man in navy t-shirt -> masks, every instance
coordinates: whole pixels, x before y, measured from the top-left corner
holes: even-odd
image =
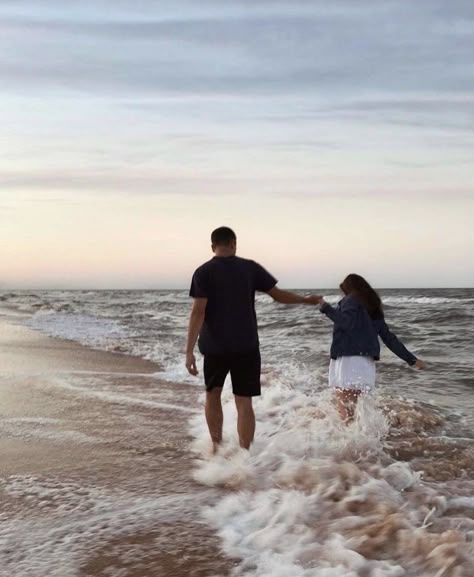
[[[196,360],[193,351],[199,336],[198,346],[204,357],[204,374],[206,389],[206,399],[205,414],[215,451],[222,440],[223,416],[221,402],[221,394],[226,377],[230,371],[238,416],[237,428],[241,447],[248,449],[253,440],[255,429],[255,419],[251,397],[260,395],[260,376],[261,364],[256,313],[254,304],[256,291],[268,293],[275,301],[286,304],[315,304],[315,297],[305,297],[277,288],[277,280],[258,263],[236,256],[236,235],[230,228],[221,227],[212,232],[211,239],[214,258],[200,266],[193,275],[190,293],[194,300],[190,318],[186,352],[186,367],[190,374],[197,375]]]

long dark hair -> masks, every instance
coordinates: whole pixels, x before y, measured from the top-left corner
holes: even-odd
[[[366,308],[369,314],[372,319],[383,318],[383,306],[379,295],[364,278],[357,274],[352,273],[348,275],[340,285],[341,290],[347,295],[351,294],[359,300]]]

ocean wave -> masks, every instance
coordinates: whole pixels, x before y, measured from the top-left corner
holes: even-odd
[[[127,331],[118,321],[81,314],[70,314],[65,312],[47,311],[35,314],[32,318],[25,322],[26,326],[44,333],[51,336],[75,341],[90,347],[108,350],[113,350],[119,340],[127,337]]]
[[[200,412],[198,409],[186,405],[167,402],[135,393],[129,390],[124,390],[117,386],[112,390],[105,389],[100,387],[94,388],[90,386],[91,379],[87,379],[87,384],[76,378],[68,381],[62,380],[58,380],[54,381],[55,387],[64,389],[75,393],[79,395],[83,398],[94,398],[106,402],[125,406],[130,408],[135,407],[142,407],[152,409],[162,409],[180,413],[193,414]]]
[[[183,327],[178,337],[174,338],[163,321],[157,332],[150,334],[142,334],[139,330],[125,324],[123,318],[117,319],[81,314],[73,314],[65,312],[45,311],[40,311],[24,322],[26,326],[52,337],[75,341],[85,346],[100,350],[131,355],[155,362],[161,367],[160,378],[170,381],[179,382],[195,383],[195,379],[188,374],[185,367],[183,358],[185,331]],[[171,319],[164,320],[169,323]]]
[[[10,418],[0,418],[0,433],[3,438],[16,438],[33,441],[44,440],[54,443],[61,444],[68,444],[72,443],[79,444],[93,444],[99,441],[95,438],[78,431],[58,428],[63,422],[57,419],[39,417],[14,417]]]
[[[389,305],[407,305],[411,304],[426,305],[451,304],[461,304],[459,305],[468,304],[474,302],[474,299],[470,298],[445,297],[435,296],[391,296],[382,294],[381,297],[383,303]],[[344,295],[331,293],[329,294],[322,293],[325,300],[330,303],[336,303],[342,299]]]
[[[193,507],[196,500],[196,495],[160,496],[155,494],[137,495],[116,489],[78,483],[74,480],[65,480],[53,477],[45,477],[17,475],[0,480],[0,490],[5,501],[0,532],[0,560],[3,575],[19,577],[56,577],[77,576],[90,560],[112,545],[114,539],[122,542],[135,533],[150,534],[154,531],[157,537],[151,542],[155,548],[164,548],[163,541],[169,547],[165,536],[156,531],[158,527],[174,523],[181,518],[183,509]],[[146,565],[148,551],[124,543],[122,564],[127,566],[126,554],[132,557],[135,563],[141,562]],[[8,502],[29,504],[32,508],[28,516],[8,518]],[[124,575],[123,570],[118,569],[115,575]],[[115,552],[119,560],[119,551]]]
[[[1,305],[16,320],[26,317],[28,326],[52,336],[73,340],[97,349],[133,355],[159,363],[162,379],[190,383],[197,382],[188,375],[184,366],[184,353],[190,304],[186,291],[46,291],[21,293],[16,291],[13,297]],[[395,331],[428,362],[430,370],[415,373],[404,366],[400,360],[384,349],[377,378],[380,385],[387,388],[395,386],[403,394],[408,394],[415,384],[421,395],[433,390],[438,396],[438,383],[446,382],[445,402],[455,404],[468,412],[472,404],[470,399],[461,400],[460,395],[451,393],[463,379],[466,383],[471,376],[469,344],[472,340],[472,290],[425,291],[419,289],[411,291],[390,291],[383,296],[387,309],[387,319]],[[258,295],[256,308],[260,329],[260,340],[264,367],[294,383],[297,377],[303,390],[310,390],[321,374],[327,375],[332,326],[316,307],[299,306],[287,307],[277,304],[266,295]],[[324,297],[334,304],[341,298],[333,288]],[[293,366],[298,366],[298,370],[305,378],[293,374]],[[196,352],[200,366],[202,361]]]
[[[274,383],[255,404],[258,424],[256,441],[250,452],[239,450],[235,434],[228,426],[236,426],[232,398],[226,394],[224,406],[226,443],[215,457],[206,456],[208,435],[203,419],[194,418],[191,427],[196,440],[195,449],[199,457],[196,463],[195,479],[204,485],[224,488],[223,494],[215,506],[206,508],[205,516],[220,536],[226,554],[243,560],[235,570],[235,576],[261,577],[265,576],[332,577],[365,575],[372,577],[410,577],[442,575],[446,577],[470,577],[474,558],[465,527],[470,527],[468,515],[462,525],[458,512],[450,517],[448,503],[470,506],[472,502],[458,501],[447,486],[423,483],[422,472],[414,469],[409,462],[396,461],[384,449],[391,425],[373,399],[368,397],[362,402],[356,423],[346,428],[336,415],[327,393],[309,396],[295,390]],[[423,436],[431,426],[440,426],[439,417],[427,408],[412,407],[413,416],[403,416],[395,426],[413,432],[415,418],[426,421],[426,427],[417,428],[420,440],[420,453],[424,453]]]
[[[448,304],[467,304],[474,301],[471,299],[465,299],[450,297],[438,297],[416,296],[382,296],[382,300],[384,304],[421,304],[425,305]]]

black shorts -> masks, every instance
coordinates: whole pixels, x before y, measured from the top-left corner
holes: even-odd
[[[259,350],[246,353],[208,354],[204,355],[204,374],[206,390],[209,391],[217,387],[222,388],[229,371],[231,375],[233,394],[246,397],[260,396],[261,392],[260,376],[261,372],[261,359]]]

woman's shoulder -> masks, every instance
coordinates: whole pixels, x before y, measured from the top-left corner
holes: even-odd
[[[374,325],[379,326],[381,326],[385,324],[385,318],[383,312],[380,313],[380,314],[374,317],[371,317],[371,319]]]
[[[339,300],[339,306],[345,308],[358,308],[362,306],[363,306],[359,299],[353,295],[349,294],[344,297],[340,302]]]

